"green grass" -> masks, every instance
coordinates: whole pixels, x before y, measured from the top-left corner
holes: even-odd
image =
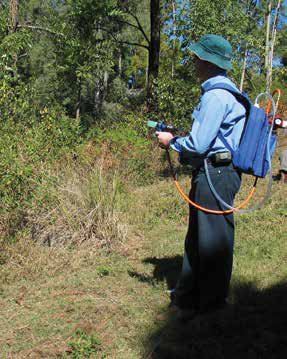
[[[168,310],[169,298],[166,290],[174,286],[181,266],[184,236],[187,224],[188,208],[176,192],[170,179],[163,177],[155,183],[143,186],[128,185],[128,191],[121,194],[118,206],[128,234],[119,241],[114,240],[113,246],[96,247],[89,243],[76,248],[56,247],[45,247],[31,241],[27,233],[23,232],[21,240],[14,244],[4,245],[5,254],[0,269],[0,359],[53,358],[166,359],[236,359],[247,358],[256,359],[287,358],[287,265],[287,202],[287,186],[275,181],[272,197],[261,210],[248,214],[236,214],[237,226],[233,276],[228,300],[230,304],[227,309],[209,316],[203,316],[184,324],[178,322]],[[245,178],[238,200],[242,200],[250,189],[249,180]],[[259,200],[266,185],[265,179],[259,183],[255,201]],[[188,191],[189,179],[182,174],[181,181],[184,188]],[[276,156],[274,162],[277,167]]]

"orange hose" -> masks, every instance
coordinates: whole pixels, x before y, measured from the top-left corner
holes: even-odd
[[[169,154],[167,149],[167,155],[176,188],[183,198],[190,204],[196,208],[205,212],[215,214],[228,214],[236,211],[240,209],[246,205],[250,200],[255,192],[256,188],[256,183],[257,179],[256,179],[254,184],[249,195],[248,196],[239,206],[233,209],[225,210],[213,210],[203,207],[192,201],[190,199],[183,191],[180,187],[175,175],[170,158]],[[277,99],[275,107],[275,113],[277,109],[281,95],[281,91],[278,87],[272,94],[272,98],[277,92]],[[270,100],[267,105],[266,114],[268,115],[270,111],[271,105],[271,100]]]
[[[183,191],[180,187],[174,170],[170,156],[169,150],[167,149],[166,148],[166,153],[172,176],[176,187],[178,191],[181,195],[188,203],[197,208],[208,213],[219,214],[226,214],[234,212],[245,206],[250,200],[255,192],[256,188],[257,180],[258,178],[256,177],[254,184],[250,193],[246,199],[237,207],[233,209],[225,210],[212,210],[201,206],[190,200],[190,199]]]
[[[277,92],[277,99],[275,107],[275,112],[276,114],[279,102],[281,95],[281,90],[278,88],[274,90],[272,94],[272,98]],[[270,111],[271,105],[271,99],[268,103],[266,111],[267,116],[268,115]]]
[[[248,197],[237,207],[233,209],[225,210],[212,210],[201,206],[190,200],[190,199],[182,190],[179,185],[178,181],[174,179],[174,182],[176,187],[178,191],[184,199],[188,202],[193,206],[199,209],[208,213],[217,214],[226,214],[234,212],[245,206],[248,203],[255,192],[256,189],[255,184],[254,184],[250,193]]]

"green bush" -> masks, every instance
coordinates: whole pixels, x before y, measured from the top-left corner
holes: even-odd
[[[69,149],[75,148],[80,140],[80,130],[78,122],[69,118],[58,108],[48,108],[38,109],[33,102],[33,92],[26,86],[20,83],[16,84],[12,90],[4,80],[0,87],[0,108],[1,116],[0,129],[1,133],[0,140],[0,170],[1,174],[0,191],[1,206],[0,211],[0,233],[13,234],[17,228],[25,225],[26,210],[30,205],[37,189],[47,177],[49,165]]]
[[[135,183],[139,185],[147,184],[152,182],[155,174],[155,166],[157,166],[154,158],[155,154],[153,150],[153,141],[144,136],[140,135],[138,127],[133,122],[134,118],[128,117],[126,121],[104,131],[98,131],[95,141],[95,145],[106,151],[106,157],[110,157],[110,159],[114,164],[114,168],[117,168],[121,172],[121,177],[127,180],[131,183]],[[138,129],[138,131],[132,128],[133,126]],[[133,121],[131,126],[129,121]]]
[[[116,77],[111,83],[109,86],[107,95],[106,100],[107,102],[116,103],[123,105],[126,105],[128,100],[127,83],[120,78],[121,77]]]
[[[194,108],[199,99],[200,89],[198,85],[196,85],[190,81],[181,79],[164,77],[158,80],[155,87],[155,92],[158,103],[158,120],[182,129],[189,130],[191,125],[191,116]]]

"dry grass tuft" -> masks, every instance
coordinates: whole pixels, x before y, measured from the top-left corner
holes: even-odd
[[[122,216],[118,208],[118,199],[117,197],[120,185],[119,179],[116,173],[112,174],[108,174],[103,171],[104,162],[102,158],[93,165],[78,165],[74,163],[69,163],[66,168],[61,168],[61,171],[52,175],[55,177],[55,185],[51,188],[54,204],[48,213],[44,207],[43,212],[37,213],[31,211],[28,216],[28,220],[31,227],[32,239],[40,243],[48,245],[50,247],[87,245],[90,247],[100,247],[107,246],[111,247],[115,241],[119,242],[124,240],[127,234],[127,226],[123,223]]]

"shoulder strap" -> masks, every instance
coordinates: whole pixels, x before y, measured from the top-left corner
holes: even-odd
[[[247,121],[250,111],[251,107],[251,103],[247,95],[242,93],[241,92],[230,85],[225,83],[217,83],[209,88],[203,93],[216,89],[222,89],[227,91],[231,93],[236,99],[236,100],[244,106],[246,110],[246,119]],[[233,155],[234,151],[228,143],[222,134],[219,132],[218,136],[223,143],[229,151],[230,151]],[[245,121],[245,125],[244,128],[246,126],[246,122]]]
[[[204,93],[215,89],[222,89],[227,91],[231,93],[236,99],[236,100],[244,106],[247,112],[248,113],[249,113],[251,105],[251,103],[247,95],[242,93],[241,92],[230,85],[225,83],[217,83],[205,91],[204,92]]]

